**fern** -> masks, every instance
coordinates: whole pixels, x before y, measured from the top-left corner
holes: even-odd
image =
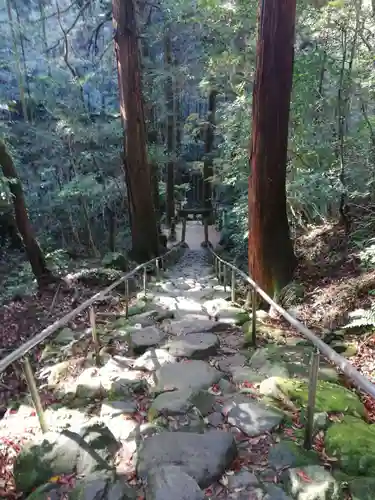
[[[350,320],[348,324],[343,327],[347,329],[354,328],[358,328],[368,326],[375,327],[375,303],[371,308],[366,310],[362,309],[358,309],[349,314]]]

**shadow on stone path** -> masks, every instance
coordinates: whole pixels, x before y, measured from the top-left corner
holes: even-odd
[[[247,312],[230,303],[228,295],[212,275],[206,251],[200,249],[186,249],[182,259],[158,280],[153,280],[146,297],[140,294],[132,309],[135,314],[128,319],[120,317],[103,325],[100,330],[101,348],[101,366],[96,366],[92,357],[83,355],[90,339],[89,333],[65,329],[44,349],[39,377],[51,402],[45,413],[51,432],[43,436],[39,433],[35,414],[26,402],[15,412],[8,412],[0,424],[0,437],[22,438],[25,444],[15,461],[14,474],[17,489],[30,499],[84,498],[88,500],[101,499],[196,500],[200,499],[317,500],[346,498],[338,477],[326,469],[315,451],[305,452],[299,444],[301,440],[300,410],[306,404],[308,364],[311,348],[298,339],[282,339],[282,333],[267,323],[267,313],[259,312],[258,329],[264,345],[255,352],[243,348],[245,334],[249,325]],[[316,429],[317,437],[328,428],[332,435],[328,444],[340,461],[341,445],[334,430],[343,423],[330,421],[332,415],[345,415],[365,425],[363,405],[355,394],[340,386],[335,371],[323,364],[322,371],[327,375],[318,390]],[[371,464],[375,464],[375,451],[367,449],[367,479],[371,479]],[[353,465],[336,470],[345,475],[356,469]]]

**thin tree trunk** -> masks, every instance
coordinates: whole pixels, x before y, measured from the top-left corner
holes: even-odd
[[[260,0],[256,72],[253,92],[252,135],[250,158],[249,195],[249,240],[248,245],[249,273],[267,293],[276,298],[279,291],[291,280],[296,265],[296,261],[291,240],[287,215],[286,192],[286,175],[289,111],[293,72],[296,0]]]
[[[9,181],[9,188],[13,198],[15,217],[18,230],[22,238],[26,253],[39,286],[42,286],[51,283],[54,279],[52,274],[47,267],[44,255],[35,237],[28,215],[23,192],[21,182],[16,171],[12,158],[8,152],[4,143],[0,140],[0,164],[2,168],[3,174]]]
[[[27,106],[25,96],[25,87],[23,75],[21,69],[21,64],[20,57],[18,49],[17,40],[14,24],[12,11],[12,7],[10,1],[11,0],[7,0],[6,4],[7,8],[8,17],[11,31],[13,44],[14,56],[16,60],[17,72],[18,83],[20,95],[20,99],[21,103],[24,120],[27,122],[28,118]]]
[[[213,159],[212,154],[214,139],[215,113],[216,109],[216,100],[217,92],[211,89],[208,100],[208,113],[205,137],[205,154],[203,171],[204,185],[204,204],[205,208],[212,209],[212,188],[213,166]]]
[[[159,254],[157,223],[153,200],[150,166],[147,159],[145,122],[141,84],[140,63],[135,12],[133,0],[113,0],[113,18],[115,33],[114,37],[118,71],[120,92],[120,107],[125,134],[125,146],[124,169],[127,186],[132,238],[132,255],[137,260],[146,260]]]
[[[169,240],[174,240],[176,236],[174,223],[175,211],[174,186],[175,182],[175,154],[176,140],[175,129],[174,106],[173,78],[172,73],[173,69],[172,64],[172,51],[170,35],[167,28],[167,33],[165,36],[165,46],[164,50],[165,56],[165,69],[169,74],[166,81],[165,91],[166,99],[167,118],[166,122],[167,136],[167,149],[169,157],[167,165],[166,199],[166,223],[170,230]]]

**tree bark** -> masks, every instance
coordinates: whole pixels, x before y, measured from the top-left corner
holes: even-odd
[[[293,72],[296,0],[260,0],[256,74],[253,91],[252,120],[252,137],[250,155],[249,198],[249,240],[248,245],[249,273],[267,293],[276,298],[279,291],[291,280],[296,264],[287,216],[286,193],[286,172],[289,114]]]
[[[159,254],[157,223],[153,200],[150,166],[148,162],[146,146],[146,134],[143,101],[141,85],[140,60],[135,12],[133,0],[113,0],[113,20],[115,32],[114,40],[118,71],[121,116],[124,129],[124,143],[125,152],[123,166],[127,185],[129,212],[132,238],[132,256],[135,260],[142,261],[147,260]]]
[[[165,36],[165,69],[169,74],[167,78],[165,89],[166,100],[167,118],[166,128],[167,130],[167,149],[169,157],[167,165],[166,199],[166,223],[170,230],[169,240],[175,240],[175,225],[174,221],[175,215],[175,201],[174,196],[175,174],[176,163],[175,160],[176,139],[175,128],[174,105],[174,100],[172,68],[172,51],[170,35],[168,32]]]
[[[212,209],[212,187],[213,167],[213,159],[212,154],[214,139],[215,114],[216,108],[216,100],[217,92],[211,89],[208,100],[208,114],[205,135],[205,154],[203,171],[204,185],[204,207]]]
[[[44,255],[35,237],[28,215],[21,182],[16,171],[12,158],[8,152],[4,143],[0,140],[0,163],[4,177],[9,181],[9,188],[13,198],[15,217],[18,230],[22,238],[26,253],[38,284],[41,287],[54,281],[54,277],[47,267]]]

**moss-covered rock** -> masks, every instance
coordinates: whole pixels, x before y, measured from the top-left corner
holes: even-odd
[[[111,268],[126,272],[129,268],[129,264],[127,259],[122,253],[118,252],[110,252],[106,254],[102,260],[102,265],[107,268]]]
[[[272,342],[277,342],[284,341],[285,335],[285,331],[279,328],[266,324],[257,318],[257,322],[256,329],[258,338],[260,336]],[[251,339],[252,331],[252,321],[248,321],[241,326],[245,336],[245,339]]]
[[[331,343],[331,347],[342,356],[348,358],[356,355],[357,354],[358,348],[356,344],[352,342],[339,341],[335,341]]]
[[[271,448],[268,459],[269,465],[277,469],[288,467],[299,467],[307,465],[319,464],[319,458],[316,452],[312,451],[306,451],[296,443],[291,441],[285,440],[277,444]]]
[[[342,422],[333,424],[327,431],[325,437],[325,446],[327,454],[338,458],[342,470],[348,474],[354,476],[362,475],[375,476],[375,426],[367,423],[357,418],[350,416],[345,416]]]
[[[363,404],[355,393],[339,385],[324,381],[318,381],[315,410],[318,412],[338,412],[361,417],[365,416],[365,410]],[[277,381],[277,385],[284,395],[299,407],[306,407],[308,400],[308,383],[302,380],[285,379],[279,378]]]
[[[350,492],[353,500],[373,500],[375,496],[375,477],[358,477],[348,482]]]
[[[307,379],[309,375],[309,370],[313,348],[312,346],[298,345],[293,346],[287,345],[271,345],[257,350],[247,364],[254,370],[269,377],[273,376],[286,377],[295,377],[301,379]],[[321,361],[319,371],[319,378],[325,380],[333,381],[334,382],[338,380],[338,375],[335,369],[323,361]]]

